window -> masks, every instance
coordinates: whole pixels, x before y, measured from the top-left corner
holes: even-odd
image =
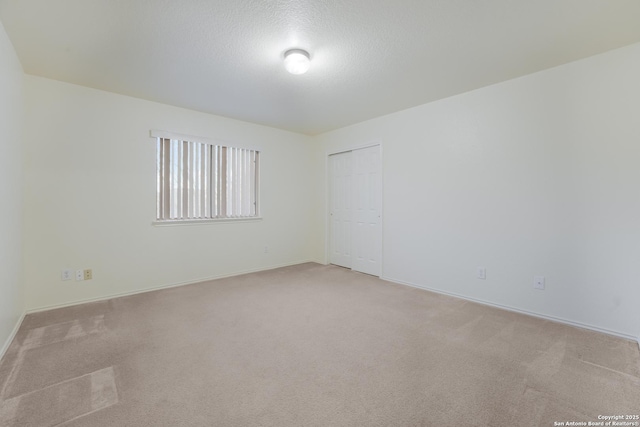
[[[250,218],[258,216],[258,184],[259,152],[255,150],[216,145],[211,143],[190,141],[179,138],[159,136],[153,133],[157,140],[157,210],[156,217],[158,221],[192,221],[217,219]]]

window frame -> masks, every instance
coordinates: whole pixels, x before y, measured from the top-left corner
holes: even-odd
[[[154,141],[157,144],[159,138],[184,141],[210,145],[215,146],[255,151],[258,156],[258,161],[255,171],[255,216],[231,217],[195,218],[163,219],[158,219],[157,214],[158,196],[157,192],[158,188],[158,177],[157,165],[158,161],[156,147],[154,146],[156,153],[154,157],[155,178],[156,194],[155,199],[156,213],[151,225],[158,226],[184,226],[203,225],[221,223],[236,223],[260,221],[263,219],[261,201],[261,165],[263,154],[263,150],[242,144],[232,143],[217,139],[182,134],[159,130],[150,130],[149,135]]]

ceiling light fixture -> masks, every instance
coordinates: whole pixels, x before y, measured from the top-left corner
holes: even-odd
[[[285,52],[284,56],[284,60],[285,68],[292,74],[297,74],[295,75],[303,74],[307,72],[310,66],[310,56],[308,52],[304,50],[300,49],[290,49]]]

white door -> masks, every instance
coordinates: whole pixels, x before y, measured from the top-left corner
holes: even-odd
[[[382,250],[381,243],[381,175],[380,146],[375,146],[353,151],[353,178],[354,182],[353,195],[354,202],[353,211],[354,227],[352,241],[353,254],[352,269],[361,272],[377,276],[381,276],[381,254]]]
[[[346,152],[329,156],[330,199],[329,200],[330,205],[329,258],[330,263],[345,267],[350,268],[352,263],[351,257],[352,247],[352,195],[352,152]]]
[[[329,156],[329,183],[330,187],[329,202],[330,207],[329,242],[329,262],[365,273],[380,276],[381,272],[382,235],[381,230],[381,194],[382,188],[380,150],[379,145]]]

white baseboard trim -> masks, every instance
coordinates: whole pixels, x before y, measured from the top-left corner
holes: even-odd
[[[501,309],[527,315],[572,326],[590,330],[618,337],[637,342],[640,349],[640,337],[636,337],[632,335],[587,324],[558,317],[538,313],[522,309],[474,298],[429,287],[388,277],[381,277],[381,279],[396,283],[445,295],[454,297],[473,302]]]
[[[291,266],[311,262],[326,265],[328,264],[314,260],[304,260],[296,262],[284,264],[214,276],[138,290],[76,301],[60,304],[29,309],[21,315],[12,332],[0,350],[0,360],[4,355],[24,320],[25,315],[60,308],[68,307],[77,305],[150,292],[214,280]],[[521,309],[461,295],[389,277],[381,276],[381,279],[399,284],[429,291],[462,299],[473,302],[535,317],[582,328],[623,338],[637,342],[640,351],[640,336],[635,336],[557,317],[542,314]]]
[[[107,295],[94,298],[80,300],[59,304],[28,309],[25,314],[30,314],[35,313],[79,305],[87,303],[103,301],[116,298],[134,295],[166,289],[195,284],[204,282],[247,274],[287,267],[316,261],[306,260],[296,262],[277,265],[220,275],[202,278],[181,282],[147,288],[120,293]]]
[[[0,359],[1,361],[6,352],[9,348],[19,329],[27,313],[23,311],[22,315],[20,317],[16,323],[12,331],[0,350]]]

